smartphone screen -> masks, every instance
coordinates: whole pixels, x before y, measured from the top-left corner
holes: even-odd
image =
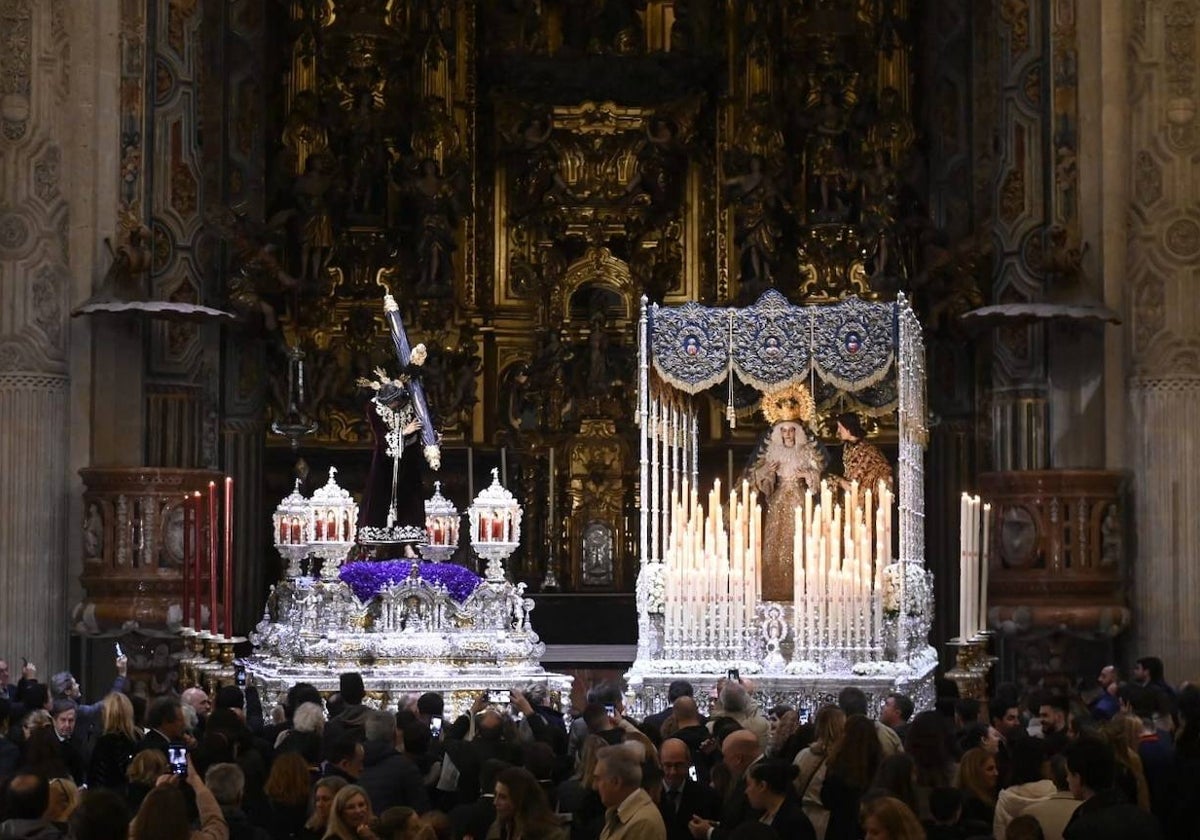
[[[443,721],[441,717],[432,717],[430,720],[430,730],[432,738],[439,739],[441,736]]]
[[[237,687],[244,689],[246,686],[246,671],[245,666],[237,665],[235,668],[235,682]]]
[[[170,745],[168,748],[168,756],[171,772],[175,775],[186,776],[188,771],[187,758],[187,747],[180,745]]]
[[[738,669],[728,669],[727,674],[727,681],[740,682],[740,677]]]
[[[615,710],[615,705],[611,704],[605,704],[605,710],[606,714],[610,717],[614,717],[616,713]]]
[[[489,690],[488,695],[489,703],[496,705],[503,705],[510,702],[510,694],[508,691],[500,690]]]
[[[688,776],[693,781],[698,781],[696,767],[693,765],[689,767]]]

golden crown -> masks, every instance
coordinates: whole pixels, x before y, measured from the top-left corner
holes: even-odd
[[[813,398],[807,387],[802,384],[792,384],[763,395],[760,404],[760,409],[765,419],[772,424],[788,421],[808,422],[813,415],[815,406]]]

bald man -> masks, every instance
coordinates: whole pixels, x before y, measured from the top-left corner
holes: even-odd
[[[720,819],[720,799],[713,789],[695,780],[690,773],[694,768],[690,751],[685,743],[678,739],[672,738],[664,741],[658,752],[663,771],[663,787],[659,802],[660,811],[667,829],[667,840],[692,840],[688,824],[695,817],[715,822]]]
[[[751,807],[746,794],[746,775],[749,768],[765,757],[758,738],[753,732],[745,729],[732,731],[721,744],[724,765],[728,767],[734,781],[729,794],[722,805],[722,815],[720,827],[714,826],[713,821],[696,816],[689,823],[689,830],[694,840],[721,840],[726,837],[740,824],[758,819],[762,813]]]

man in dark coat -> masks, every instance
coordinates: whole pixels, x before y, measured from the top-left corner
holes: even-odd
[[[380,814],[388,808],[396,806],[407,806],[422,814],[430,809],[429,799],[419,770],[415,763],[397,749],[397,731],[395,715],[384,711],[371,710],[366,715],[364,725],[366,737],[363,768],[357,782],[367,793],[375,813]]]
[[[659,751],[663,774],[662,793],[659,799],[659,806],[667,831],[667,840],[691,840],[692,836],[687,827],[693,815],[717,823],[721,818],[719,797],[715,790],[694,780],[689,773],[694,767],[688,746],[682,740],[671,738],[664,741]]]
[[[1064,840],[1119,840],[1132,837],[1142,840],[1161,840],[1163,835],[1156,817],[1126,801],[1115,787],[1116,761],[1111,747],[1103,741],[1085,736],[1069,746],[1065,752],[1068,770],[1068,781],[1071,791],[1082,804],[1077,809],[1063,832]]]

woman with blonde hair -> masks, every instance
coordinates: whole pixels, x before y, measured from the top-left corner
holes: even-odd
[[[317,781],[313,787],[311,813],[304,825],[302,830],[297,836],[299,840],[320,840],[324,837],[333,803],[337,793],[347,785],[346,779],[338,776],[326,776]]]
[[[370,828],[375,818],[367,795],[364,789],[358,785],[348,784],[336,793],[331,807],[324,840],[379,840]]]
[[[957,787],[963,792],[962,822],[979,822],[991,828],[994,822],[998,782],[998,771],[995,757],[980,746],[969,750],[962,756],[959,767],[959,777]]]
[[[1126,799],[1146,811],[1150,811],[1150,798],[1148,785],[1138,748],[1143,730],[1142,720],[1137,716],[1118,713],[1102,729],[1105,738],[1113,748],[1116,761],[1115,785],[1124,795]]]
[[[893,797],[882,796],[866,800],[862,807],[862,823],[865,840],[924,840],[927,834],[913,811],[902,801]]]
[[[846,714],[836,705],[825,705],[817,712],[815,723],[815,739],[811,745],[800,751],[793,762],[799,769],[796,785],[797,796],[816,833],[817,840],[824,840],[830,813],[821,802],[821,791],[825,776],[828,758],[833,747],[840,741],[845,726]]]
[[[147,749],[139,752],[134,756],[126,770],[126,799],[132,812],[136,813],[145,797],[155,786],[159,778],[168,772],[169,766],[165,753],[157,749]]]
[[[79,803],[80,796],[78,788],[70,778],[58,778],[48,781],[48,805],[43,818],[47,821],[56,825],[65,832],[68,821]]]
[[[123,791],[127,782],[126,772],[133,758],[136,745],[141,736],[134,724],[134,711],[130,699],[122,693],[113,692],[105,696],[101,702],[100,719],[102,732],[93,749],[87,773],[88,788],[106,788]]]

